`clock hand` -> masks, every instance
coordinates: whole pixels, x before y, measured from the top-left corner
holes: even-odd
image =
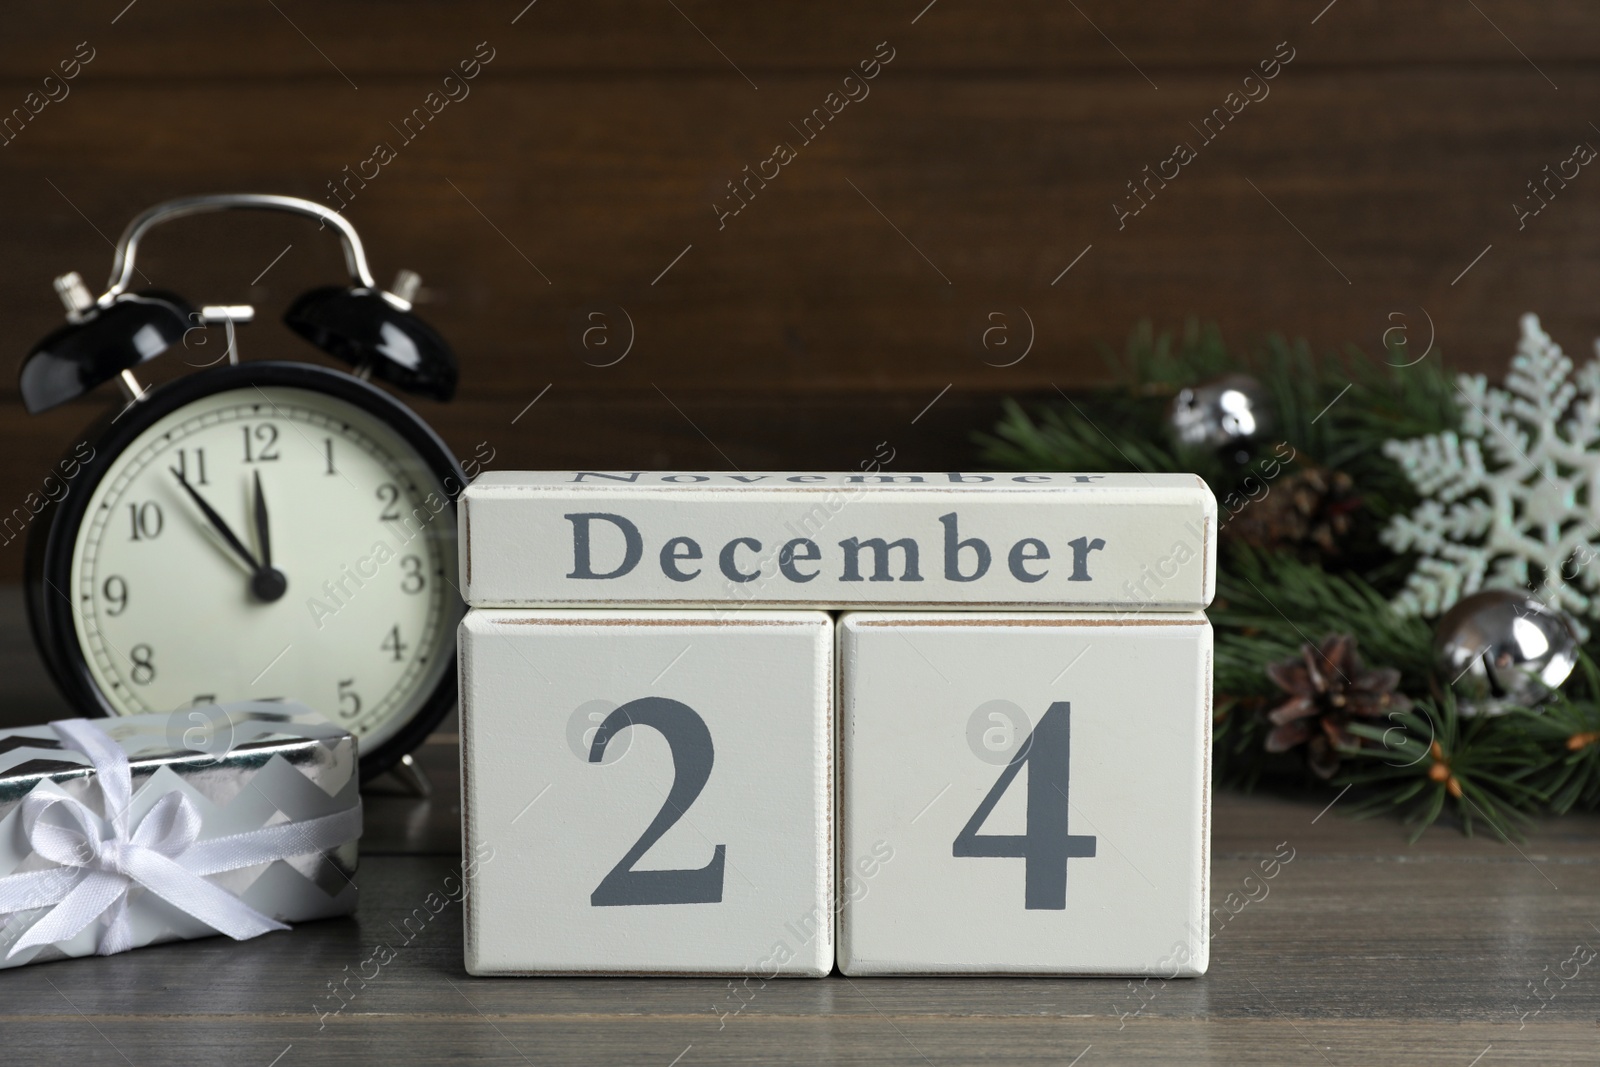
[[[261,565],[268,568],[272,565],[267,505],[264,498],[259,471],[253,473],[254,497],[254,513],[255,529],[261,557]]]
[[[250,567],[252,572],[251,585],[252,591],[263,600],[271,601],[280,597],[287,585],[280,572],[262,566],[242,543],[223,519],[188,482],[181,471],[174,469],[173,472],[179,483],[201,511],[210,525],[233,551]]]
[[[188,482],[181,471],[173,469],[174,475],[182,487],[201,511],[214,531],[218,533],[229,547],[251,568],[252,573],[260,570],[260,566],[254,557],[233,532],[222,518]]]
[[[267,507],[258,470],[253,474],[254,492],[254,518],[257,540],[261,554],[261,563],[252,578],[251,587],[257,597],[266,602],[275,601],[283,595],[287,587],[286,577],[272,565],[272,557]]]

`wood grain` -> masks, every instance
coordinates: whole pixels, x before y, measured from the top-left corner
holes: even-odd
[[[0,336],[19,353],[59,321],[48,277],[74,267],[96,281],[109,259],[104,238],[146,203],[181,192],[249,187],[325,199],[327,184],[389,142],[399,155],[349,201],[351,218],[367,232],[380,278],[408,265],[428,283],[420,309],[461,351],[466,396],[562,385],[803,391],[958,386],[995,392],[1104,378],[1096,343],[1116,344],[1141,316],[1169,325],[1203,314],[1241,341],[1278,329],[1307,336],[1323,349],[1355,341],[1372,350],[1393,324],[1432,317],[1440,348],[1461,368],[1499,369],[1515,341],[1515,314],[1536,308],[1575,352],[1600,329],[1581,265],[1600,260],[1600,199],[1579,176],[1519,232],[1512,202],[1586,136],[1600,143],[1580,108],[1525,71],[1401,69],[1348,74],[1290,67],[1210,145],[1193,129],[1237,83],[1213,72],[1173,75],[1159,93],[1132,94],[1119,77],[931,79],[892,65],[809,146],[792,129],[833,85],[804,78],[738,94],[708,78],[551,81],[484,75],[474,95],[446,110],[408,146],[390,125],[421,101],[421,88],[377,84],[347,98],[311,83],[216,84],[198,99],[192,87],[129,85],[46,112],[14,142],[0,182],[12,240],[32,253],[0,264]],[[184,220],[153,236],[140,263],[149,284],[204,299],[258,302],[265,318],[244,331],[246,355],[298,357],[308,349],[273,321],[295,294],[339,274],[335,244],[292,219]],[[737,206],[726,184],[769,157],[778,140],[798,144],[798,157],[721,228],[713,205]],[[1181,139],[1200,153],[1136,215],[1128,184],[1163,162]],[[631,331],[614,309],[602,324],[612,348],[581,348],[587,313],[601,306],[626,309],[634,344],[617,364]],[[1568,79],[1573,100],[1600,95],[1600,76],[1586,70]]]
[[[0,61],[11,76],[22,78],[31,66],[45,74],[55,53],[86,38],[107,49],[97,71],[119,78],[299,77],[339,82],[341,70],[364,88],[367,77],[446,69],[455,58],[450,49],[487,39],[510,50],[507,66],[559,75],[638,70],[715,72],[732,84],[741,81],[730,60],[750,74],[847,66],[880,39],[915,41],[929,67],[954,71],[1025,70],[1117,70],[1137,82],[1133,62],[1143,69],[1253,63],[1259,58],[1257,45],[1292,38],[1316,42],[1320,62],[1367,66],[1376,63],[1525,63],[1517,49],[1543,64],[1578,63],[1600,55],[1592,6],[1573,0],[1521,5],[1499,0],[1474,7],[1445,0],[1418,0],[1399,10],[1378,0],[1344,0],[1286,4],[1263,0],[1195,0],[1166,4],[1090,0],[1076,5],[1020,0],[998,9],[968,0],[874,0],[818,2],[780,0],[755,7],[730,0],[682,0],[676,7],[616,0],[564,3],[555,0],[440,3],[435,0],[392,0],[380,12],[356,0],[235,5],[222,10],[201,0],[143,4],[121,15],[128,0],[102,0],[67,11],[47,0],[26,0],[9,5]],[[214,48],[195,48],[197,38],[214,42]]]
[[[163,1062],[203,1062],[220,1047],[265,1063],[290,1044],[301,1062],[363,1062],[471,1050],[497,1062],[667,1062],[693,1044],[697,1062],[966,1062],[1066,1062],[1090,1045],[1109,1062],[1311,1062],[1320,1050],[1334,1062],[1468,1063],[1488,1045],[1506,1062],[1585,1063],[1600,991],[1586,971],[1519,1031],[1520,1015],[1539,1006],[1524,986],[1564,961],[1576,941],[1594,942],[1587,920],[1600,877],[1593,855],[1595,822],[1586,820],[1589,855],[1546,867],[1561,889],[1503,846],[1481,840],[1453,859],[1425,844],[1408,850],[1386,824],[1358,824],[1329,815],[1319,844],[1307,832],[1266,894],[1216,929],[1211,973],[1201,978],[1140,986],[1117,980],[828,979],[731,985],[725,980],[472,980],[460,973],[460,930],[452,905],[427,924],[398,925],[449,882],[454,859],[367,854],[359,876],[364,892],[360,914],[239,945],[218,939],[10,972],[0,1008],[10,1047],[32,1064],[111,1056],[107,1041],[138,1063],[160,1048]],[[353,979],[340,1013],[327,986],[359,971],[380,943],[395,949],[396,959],[363,987]],[[1215,859],[1219,891],[1256,875],[1268,849]],[[1218,835],[1238,833],[1245,811],[1221,798]],[[1316,805],[1269,801],[1285,819],[1309,824]],[[1328,837],[1342,840],[1351,856],[1324,847]],[[374,809],[368,823],[393,821]]]
[[[0,1023],[8,1062],[75,1067],[87,1063],[258,1064],[473,1063],[817,1063],[918,1065],[970,1062],[1036,1064],[1165,1062],[1243,1064],[1396,1062],[1464,1067],[1472,1063],[1592,1064],[1600,978],[1586,967],[1541,1010],[1527,984],[1557,973],[1577,942],[1598,943],[1592,904],[1600,890],[1600,817],[1551,819],[1518,849],[1436,828],[1413,847],[1391,821],[1349,821],[1325,791],[1296,796],[1218,794],[1214,808],[1212,969],[1204,978],[1142,984],[1110,979],[821,979],[730,984],[726,979],[470,979],[462,972],[459,903],[428,911],[428,893],[451,894],[460,853],[457,747],[453,734],[441,733],[417,752],[437,787],[430,801],[368,792],[359,913],[238,944],[219,938],[0,973]],[[0,715],[6,723],[57,717],[24,638],[15,588],[0,588]],[[1293,857],[1264,881],[1262,862],[1293,849]],[[395,951],[390,964],[363,966],[380,943]],[[330,991],[348,978],[343,1009]]]
[[[105,0],[77,7],[29,0],[10,6],[0,41],[0,119],[85,39],[96,51],[64,98],[49,104],[0,147],[0,343],[18,358],[60,320],[49,277],[74,268],[98,284],[115,234],[143,206],[181,193],[258,188],[321,199],[384,140],[397,157],[342,193],[384,280],[404,265],[425,276],[420,311],[454,342],[463,359],[461,403],[423,408],[459,452],[487,439],[508,466],[851,467],[885,439],[900,451],[899,468],[971,466],[970,431],[990,424],[1002,395],[1038,396],[1105,378],[1098,345],[1117,346],[1137,320],[1213,319],[1241,344],[1276,330],[1307,337],[1322,352],[1353,341],[1372,350],[1398,324],[1417,353],[1431,340],[1453,368],[1499,373],[1515,342],[1515,315],[1534,309],[1572,353],[1599,332],[1600,202],[1584,170],[1520,229],[1512,204],[1594,130],[1600,10],[1573,0],[1543,4],[1199,2],[976,5],[969,0],[811,4],[684,0],[680,4],[432,2],[213,5]],[[293,296],[340,273],[333,243],[291,219],[181,221],[149,241],[139,284],[174,288],[198,301],[252,301],[262,312],[242,340],[246,357],[304,358],[309,351],[274,321]],[[28,419],[9,378],[0,382],[0,515],[21,504],[87,417],[89,407]],[[810,143],[792,129],[885,40],[895,59]],[[1295,57],[1213,142],[1193,130],[1282,41]],[[396,128],[482,40],[495,54],[469,88],[409,140]],[[728,183],[768,158],[779,140],[797,143],[797,157],[731,218]],[[1183,139],[1199,152],[1135,217],[1128,187]],[[151,368],[158,379],[215,356],[214,338]],[[0,545],[0,580],[20,575],[18,546]]]

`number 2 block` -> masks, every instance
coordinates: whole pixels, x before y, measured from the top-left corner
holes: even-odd
[[[468,882],[465,935],[466,970],[473,975],[678,973],[824,976],[834,963],[832,776],[833,623],[825,612],[691,611],[474,611],[460,627],[463,817],[466,854],[475,858]]]
[[[841,691],[841,866],[840,967],[846,974],[989,973],[1199,975],[1207,968],[1212,630],[1202,614],[1138,615],[859,613],[841,615],[838,626]]]

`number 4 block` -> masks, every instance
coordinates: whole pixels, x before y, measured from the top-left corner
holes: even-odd
[[[466,969],[473,975],[678,973],[822,976],[834,962],[832,771],[833,624],[827,613],[799,611],[474,611],[468,613],[460,631],[463,815],[466,854],[479,858],[468,880],[465,938]]]
[[[1212,630],[1202,614],[1137,615],[882,613],[843,614],[838,625],[841,684],[841,864],[840,967],[846,974],[990,973],[1199,975],[1207,967]]]

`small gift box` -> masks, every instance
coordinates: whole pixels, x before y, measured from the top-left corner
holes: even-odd
[[[0,732],[0,968],[69,957],[115,953],[164,941],[227,934],[239,940],[286,928],[284,923],[347,914],[357,906],[355,875],[361,818],[356,738],[299,704],[257,702],[117,718],[68,720]]]

